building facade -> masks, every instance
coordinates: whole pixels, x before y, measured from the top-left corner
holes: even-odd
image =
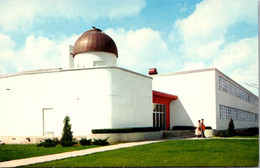
[[[143,75],[117,66],[118,50],[113,40],[99,29],[94,28],[80,35],[74,46],[70,46],[69,61],[70,68],[66,69],[59,68],[55,69],[48,69],[19,72],[0,76],[0,140],[6,143],[18,143],[35,142],[40,139],[48,137],[62,136],[63,120],[67,114],[70,117],[74,136],[87,136],[94,129],[149,127],[158,127],[162,130],[170,130],[175,126],[196,126],[199,119],[205,119],[205,124],[216,130],[222,130],[227,129],[229,120],[233,117],[236,128],[258,127],[258,98],[247,90],[215,68],[157,75],[157,69],[150,69],[149,76]]]
[[[55,135],[61,135],[63,124],[63,120],[66,115],[70,115],[74,135],[84,135],[91,132],[92,129],[131,127],[152,127],[152,118],[151,114],[152,108],[152,78],[117,67],[98,67],[96,68],[68,69],[64,70],[60,69],[25,72],[6,76],[0,79],[1,84],[0,87],[1,93],[0,100],[1,102],[0,111],[4,113],[0,120],[0,135],[3,136],[23,135],[28,136],[39,136],[51,133]]]
[[[63,125],[63,120],[66,115],[70,116],[73,134],[75,136],[86,136],[94,129],[120,128],[137,127],[152,127],[152,78],[123,68],[117,67],[116,64],[118,58],[116,45],[110,37],[98,29],[95,28],[82,34],[76,42],[73,48],[70,46],[70,69],[52,69],[28,71],[4,75],[0,75],[0,99],[1,103],[0,110],[1,115],[0,122],[0,139],[10,143],[24,143],[26,137],[31,137],[61,136]]]
[[[258,127],[258,115],[259,111],[258,102],[258,97],[253,94],[241,86],[233,80],[215,68],[190,71],[178,72],[170,74],[152,75],[153,79],[153,90],[160,91],[165,93],[178,95],[178,99],[170,102],[170,127],[177,126],[197,126],[197,121],[203,118],[205,121],[206,126],[212,127],[212,129],[221,130],[227,129],[229,120],[232,118],[237,129],[241,128]]]

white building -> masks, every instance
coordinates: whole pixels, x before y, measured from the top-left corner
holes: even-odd
[[[170,129],[174,126],[196,126],[198,121],[203,118],[206,126],[209,126],[217,130],[227,130],[229,119],[233,118],[236,129],[243,128],[258,127],[258,115],[259,111],[258,104],[258,97],[253,94],[215,68],[190,71],[178,72],[170,74],[153,75],[153,90],[164,92],[170,94],[178,95],[178,99],[170,102]]]
[[[28,137],[37,137],[49,135],[60,136],[63,128],[63,120],[66,115],[70,116],[73,134],[75,136],[83,136],[91,133],[91,129],[117,128],[140,127],[152,127],[152,78],[138,73],[121,68],[116,66],[117,54],[117,49],[113,40],[104,33],[97,29],[93,29],[86,32],[76,41],[70,63],[72,68],[68,69],[50,69],[44,70],[28,71],[5,75],[0,76],[0,112],[2,117],[0,117],[0,138],[13,143],[18,143]],[[17,137],[22,135],[22,138]]]
[[[222,73],[215,69],[209,69],[176,73],[165,75],[154,75],[146,76],[117,66],[118,53],[116,45],[113,40],[99,29],[94,28],[82,34],[75,43],[74,47],[70,45],[70,69],[48,69],[20,72],[0,76],[0,140],[9,143],[25,143],[28,137],[36,142],[38,138],[61,135],[63,124],[63,120],[66,115],[70,116],[74,136],[86,136],[94,129],[145,127],[159,127],[163,130],[171,130],[173,126],[196,126],[198,120],[204,117],[206,125],[218,130],[226,129],[230,117],[234,118],[236,128],[258,127],[258,98]],[[154,70],[151,74],[156,74]]]

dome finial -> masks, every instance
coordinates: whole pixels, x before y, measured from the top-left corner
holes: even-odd
[[[94,29],[94,30],[102,32],[102,30],[97,28],[94,26],[91,27]]]

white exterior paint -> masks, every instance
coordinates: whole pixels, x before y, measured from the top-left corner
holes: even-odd
[[[75,55],[74,58],[74,68],[87,68],[96,67],[113,66],[117,66],[117,57],[115,54],[106,52],[87,52],[83,53],[80,53]]]
[[[214,113],[216,111],[215,102],[215,76],[214,71],[204,71],[206,72],[196,73],[175,74],[163,75],[159,75],[153,76],[153,90],[155,90],[171,94],[178,96],[178,99],[170,103],[170,129],[174,126],[192,126],[197,125],[197,121],[202,118],[204,118],[206,123],[211,123],[212,128],[215,128],[216,119]]]
[[[251,112],[255,114],[259,114],[259,107],[253,104],[247,102],[235,96],[229,94],[223,91],[219,90],[218,76],[220,76],[239,87],[247,92],[253,96],[255,96],[253,94],[248,91],[231,79],[222,73],[220,71],[216,70],[216,83],[217,87],[216,92],[217,97],[216,101],[216,105],[217,127],[219,130],[223,130],[226,129],[229,122],[229,120],[227,119],[220,119],[220,110],[219,105],[222,105],[238,109],[245,111]],[[235,129],[236,128],[240,128],[257,127],[259,126],[259,122],[257,121],[246,121],[234,120]]]
[[[153,75],[153,90],[159,91],[179,96],[178,99],[170,103],[170,129],[174,126],[197,126],[197,121],[203,118],[206,126],[210,126],[214,129],[220,130],[227,129],[228,124],[229,120],[220,119],[219,112],[219,104],[233,107],[239,109],[248,111],[253,112],[258,114],[258,106],[248,103],[236,97],[227,94],[219,90],[217,85],[218,78],[217,78],[219,71],[214,68],[201,70],[181,72],[171,74],[159,75]],[[235,121],[235,128],[240,128],[253,127],[258,126],[258,122],[244,121]]]
[[[111,128],[136,127],[152,127],[152,95],[151,91],[152,87],[152,78],[121,68],[115,67],[99,67],[97,68],[65,69],[66,70],[59,69],[35,71],[24,72],[2,76],[0,78],[0,115],[5,117],[0,117],[0,136],[43,136],[43,126],[46,132],[54,132],[55,137],[61,135],[63,124],[63,120],[66,115],[70,116],[71,120],[73,135],[75,136],[86,135],[90,133],[92,129]]]
[[[161,139],[163,136],[163,131],[158,131],[154,132],[144,132],[126,133],[119,133],[101,134],[91,134],[87,135],[87,139],[105,139],[109,137],[109,138],[107,141],[110,143],[117,143],[128,142],[143,141],[154,140]],[[81,138],[80,136],[79,140]]]
[[[152,127],[152,106],[153,108],[152,99],[152,78],[136,74],[138,73],[129,73],[132,71],[124,70],[119,71],[115,68],[111,70],[112,77],[111,75],[112,82],[111,83],[112,98],[111,96],[113,110],[112,125],[113,128],[130,127]]]

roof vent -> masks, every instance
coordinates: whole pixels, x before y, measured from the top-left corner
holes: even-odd
[[[149,71],[149,75],[157,75],[158,73],[156,68],[150,68]]]

